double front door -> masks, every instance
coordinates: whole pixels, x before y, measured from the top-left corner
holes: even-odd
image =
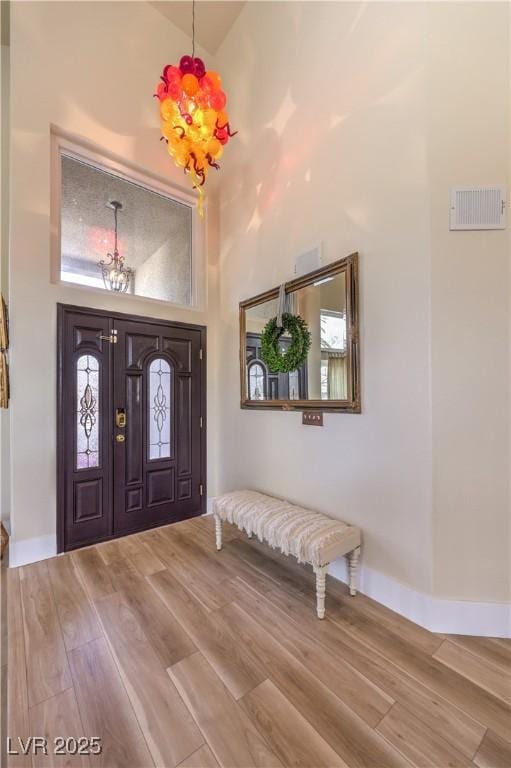
[[[59,552],[116,536],[191,517],[204,511],[205,493],[203,466],[205,454],[205,331],[202,327],[168,324],[120,315],[110,315],[59,305],[58,488],[58,518]]]

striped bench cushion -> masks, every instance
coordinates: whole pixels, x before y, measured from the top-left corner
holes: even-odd
[[[268,543],[271,547],[280,549],[286,555],[294,555],[299,562],[306,562],[315,566],[324,565],[360,546],[360,529],[329,517],[321,513],[294,505],[286,501],[251,490],[243,490],[224,494],[213,499],[213,512],[222,520],[233,524],[250,535],[254,534],[262,542]]]

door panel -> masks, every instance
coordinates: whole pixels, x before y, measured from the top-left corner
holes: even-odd
[[[74,522],[78,523],[91,520],[96,520],[103,517],[103,488],[102,477],[96,479],[74,482]]]
[[[142,394],[143,390],[142,383],[142,375],[128,375],[126,378],[126,403],[128,431],[128,436],[139,436],[142,432]],[[142,446],[140,440],[133,440],[129,439],[126,443],[126,484],[131,487],[135,484],[139,484],[143,482],[143,465]]]
[[[112,526],[111,437],[110,415],[111,411],[111,344],[101,337],[109,337],[111,330],[111,319],[71,313],[67,315],[66,322],[62,329],[62,383],[59,401],[61,431],[60,440],[62,446],[59,478],[62,484],[61,495],[64,500],[64,536],[69,548],[108,536]]]
[[[180,478],[190,475],[192,466],[191,443],[192,430],[191,411],[192,389],[192,381],[190,376],[182,375],[178,377],[177,403],[178,407],[178,429],[181,436],[178,458],[178,473]]]
[[[118,340],[114,354],[115,358],[114,398],[115,408],[125,408],[127,420],[125,429],[116,429],[116,434],[124,435],[126,441],[114,444],[114,533],[123,533],[164,522],[176,520],[195,514],[200,509],[201,457],[200,403],[201,397],[200,357],[201,331],[125,320],[115,322]],[[182,494],[182,486],[176,487],[176,478],[187,480],[188,494]]]
[[[200,514],[203,504],[200,493],[204,434],[201,425],[204,380],[201,368],[202,329],[147,322],[116,314],[112,317],[59,307],[60,341],[59,416],[59,551]]]

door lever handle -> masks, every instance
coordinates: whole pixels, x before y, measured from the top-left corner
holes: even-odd
[[[100,335],[98,336],[99,340],[104,340],[109,342],[112,344],[117,344],[118,340],[117,335],[117,330],[113,330],[111,335]]]
[[[126,412],[124,408],[117,408],[116,411],[116,426],[119,428],[125,428],[127,423]]]

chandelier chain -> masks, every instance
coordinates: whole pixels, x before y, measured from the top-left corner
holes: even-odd
[[[192,0],[192,58],[196,57],[195,56],[195,0]]]
[[[118,215],[118,206],[114,206],[114,254],[118,254],[118,225],[117,221]]]

